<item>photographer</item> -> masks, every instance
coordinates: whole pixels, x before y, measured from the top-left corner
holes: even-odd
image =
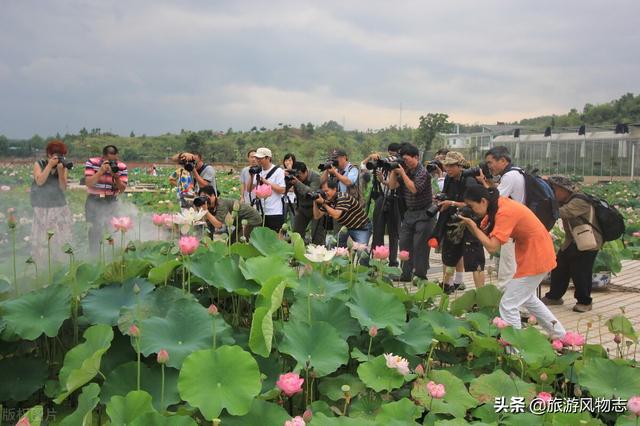
[[[286,153],[282,162],[282,168],[285,173],[285,194],[282,198],[284,216],[284,221],[287,222],[290,218],[292,222],[296,214],[297,199],[296,194],[292,185],[292,181],[288,178],[290,174],[295,173],[294,170],[296,163],[296,156],[292,153]]]
[[[176,191],[178,199],[182,208],[188,208],[192,206],[193,200],[197,192],[199,187],[210,185],[216,188],[215,173],[213,166],[206,164],[202,161],[202,155],[199,153],[193,153],[183,152],[172,157],[172,161],[176,162],[181,166],[173,173],[169,177],[170,184],[176,187]]]
[[[524,204],[525,200],[525,180],[523,175],[518,171],[513,169],[511,156],[507,148],[503,146],[497,146],[490,149],[485,155],[486,163],[493,177],[499,177],[497,189],[501,197],[507,197]],[[510,241],[501,246],[498,270],[498,284],[501,286],[512,277],[515,272],[516,267],[515,256],[515,247],[513,241]],[[488,187],[495,188],[497,184],[488,176],[481,177],[477,179]]]
[[[241,196],[240,201],[249,204],[251,204],[253,200],[250,191],[251,181],[253,177],[251,171],[259,168],[255,155],[256,151],[255,149],[252,149],[247,152],[248,165],[241,170],[240,175],[240,180]]]
[[[284,171],[279,167],[272,164],[272,153],[270,149],[263,147],[257,150],[255,155],[261,170],[259,173],[255,174],[255,178],[251,180],[250,191],[259,185],[269,185],[272,190],[271,195],[263,200],[257,199],[256,201],[258,209],[265,218],[264,225],[278,233],[284,223],[284,214],[282,201],[281,199],[285,192],[286,185]]]
[[[205,217],[211,238],[217,232],[227,232],[232,241],[235,241],[236,233],[226,228],[225,220],[228,215],[233,215],[233,211],[234,203],[238,203],[237,219],[234,217],[233,226],[241,224],[243,220],[247,220],[247,225],[242,226],[240,234],[248,240],[251,232],[253,228],[262,224],[262,219],[259,213],[249,205],[235,200],[219,198],[215,189],[212,186],[208,185],[199,189],[198,197],[194,199],[194,206],[200,209],[207,209],[207,214]]]
[[[389,249],[390,254],[389,259],[389,265],[393,267],[398,265],[398,261],[397,257],[399,240],[399,231],[401,219],[401,210],[396,189],[389,189],[388,185],[389,175],[391,171],[388,165],[397,162],[400,145],[396,143],[390,143],[387,150],[388,156],[382,160],[380,155],[376,153],[371,154],[361,163],[361,167],[372,171],[373,179],[372,188],[367,202],[366,211],[369,211],[371,200],[374,200],[374,207],[372,217],[372,236],[371,249],[384,244],[384,238],[385,232],[388,233]]]
[[[479,241],[464,225],[459,219],[459,215],[472,216],[463,209],[466,205],[463,200],[463,196],[467,188],[480,185],[475,178],[476,169],[468,169],[466,161],[461,153],[450,150],[442,162],[446,173],[443,190],[435,199],[441,199],[438,203],[440,213],[432,236],[440,243],[442,259],[445,270],[443,280],[445,293],[450,293],[458,289],[464,289],[463,276],[465,271],[472,271],[475,287],[480,289],[484,284],[484,270],[485,262],[484,249]],[[455,267],[455,277],[449,270]]]
[[[516,268],[514,276],[506,282],[499,306],[500,316],[514,328],[521,329],[521,319],[519,308],[523,307],[536,317],[541,326],[546,330],[552,339],[561,338],[565,335],[564,327],[536,295],[536,290],[547,273],[556,266],[554,246],[549,233],[533,212],[524,205],[512,199],[500,196],[496,191],[480,186],[474,186],[467,189],[464,195],[464,200],[477,216],[484,219],[479,227],[473,219],[465,217],[460,218],[488,251],[494,253],[511,239],[515,242]]]
[[[351,164],[348,159],[347,153],[342,149],[335,149],[332,153],[329,159],[322,167],[321,181],[324,182],[332,180],[337,182],[339,192],[347,193],[357,200],[360,206],[364,207],[364,202],[358,179],[359,179],[359,172],[358,168]]]
[[[349,237],[356,243],[368,245],[371,232],[371,225],[364,211],[355,198],[348,194],[343,192],[338,192],[338,182],[330,180],[321,184],[321,189],[315,196],[313,207],[313,217],[317,220],[323,217],[325,214],[331,217],[339,226],[347,229],[347,232],[340,233],[338,237],[338,247],[347,247],[347,241]]]
[[[427,210],[432,204],[431,178],[425,167],[420,162],[418,148],[411,144],[406,144],[400,150],[400,154],[403,160],[403,166],[394,169],[390,174],[389,181],[389,189],[397,189],[405,204],[407,209],[401,222],[399,242],[400,250],[409,250],[410,256],[408,261],[403,262],[400,280],[405,281],[411,281],[413,275],[426,280],[429,267],[429,247],[426,242],[432,232],[434,221],[434,217],[428,215]]]
[[[305,163],[301,162],[296,162],[294,168],[294,173],[286,176],[292,183],[298,204],[297,210],[293,222],[293,231],[300,234],[304,239],[307,227],[311,222],[311,234],[312,243],[316,245],[324,245],[326,232],[325,220],[320,220],[314,219],[313,212],[313,198],[307,194],[312,194],[320,189],[321,184],[320,175],[308,169]]]
[[[68,170],[74,165],[66,159],[67,147],[62,141],[56,140],[49,142],[46,147],[47,159],[38,161],[34,164],[33,175],[33,181],[30,192],[31,204],[34,210],[30,240],[32,258],[39,264],[46,262],[47,251],[48,231],[55,232],[50,242],[51,246],[51,253],[55,260],[62,261],[65,256],[62,249],[63,245],[72,241],[72,229],[71,214],[64,193],[67,187]]]
[[[111,218],[117,215],[117,195],[125,191],[128,180],[128,173],[126,164],[118,160],[118,149],[113,145],[104,146],[102,157],[90,158],[85,164],[85,182],[88,194],[85,206],[85,214],[86,220],[89,224],[89,244],[91,254],[95,256],[99,254],[100,243],[103,235]]]

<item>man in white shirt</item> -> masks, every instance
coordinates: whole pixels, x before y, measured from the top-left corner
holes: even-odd
[[[258,203],[258,209],[264,216],[264,222],[266,227],[278,232],[284,223],[282,196],[285,192],[285,175],[282,169],[272,164],[272,153],[270,149],[262,147],[256,150],[255,157],[262,170],[251,182],[252,189],[259,185],[269,185],[272,190],[272,194]]]
[[[492,148],[485,154],[485,158],[487,165],[493,176],[499,177],[499,182],[497,188],[501,196],[507,197],[524,204],[526,191],[524,176],[519,171],[512,168],[511,157],[508,149],[504,146],[497,146]],[[515,273],[516,268],[515,253],[515,246],[511,239],[507,243],[501,246],[498,270],[498,287],[502,287],[506,282],[512,278]]]

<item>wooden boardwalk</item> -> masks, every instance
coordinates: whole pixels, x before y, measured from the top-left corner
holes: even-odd
[[[593,304],[593,310],[586,313],[576,313],[572,309],[576,301],[573,296],[573,288],[572,283],[563,299],[565,304],[557,306],[549,306],[550,309],[568,331],[578,331],[585,336],[589,322],[593,325],[588,334],[588,343],[600,344],[600,337],[598,327],[599,320],[602,325],[602,343],[612,358],[617,357],[617,346],[605,323],[608,319],[624,311],[624,315],[630,320],[636,332],[640,332],[640,260],[623,260],[622,265],[622,271],[616,276],[612,277],[611,284],[602,290],[592,292]],[[428,274],[428,279],[440,281],[442,277],[442,265],[439,254],[432,253],[430,257],[431,268]],[[467,289],[473,289],[474,287],[471,273],[465,273],[464,280]],[[634,354],[635,345],[629,348],[628,357],[640,360],[640,349]],[[548,291],[548,285],[542,285],[542,296]],[[494,265],[494,259],[489,260],[487,255],[487,266]],[[626,355],[627,349],[626,344],[621,346]],[[491,279],[496,283],[496,278],[494,274]],[[488,277],[485,282],[489,283]]]

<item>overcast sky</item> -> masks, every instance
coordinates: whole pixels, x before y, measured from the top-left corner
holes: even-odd
[[[638,0],[618,1],[402,1],[303,1],[23,0],[0,1],[0,133],[14,138],[61,133],[96,127],[122,134],[157,134],[188,129],[250,129],[253,125],[273,127],[280,122],[298,126],[302,122],[320,123],[333,119],[351,129],[380,128],[399,123],[402,104],[402,123],[415,126],[421,113],[446,111],[454,121],[469,123],[496,123],[550,113],[566,113],[570,108],[608,101],[628,92],[640,92],[640,31],[637,26],[640,7]]]

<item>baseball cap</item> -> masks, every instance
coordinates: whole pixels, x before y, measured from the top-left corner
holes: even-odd
[[[343,149],[338,149],[340,148],[336,149],[332,152],[332,156],[337,157],[342,156],[347,157],[347,154],[345,150]]]
[[[258,148],[255,154],[255,157],[258,158],[263,158],[268,157],[272,158],[272,153],[270,149],[263,147],[259,148]]]
[[[466,162],[463,155],[459,152],[453,151],[449,151],[442,162],[443,165],[462,165],[466,164]]]

